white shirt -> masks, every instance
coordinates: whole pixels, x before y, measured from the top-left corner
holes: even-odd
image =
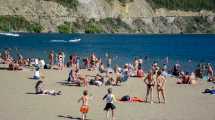
[[[40,77],[40,72],[39,71],[35,71],[34,74],[34,76],[39,77]]]
[[[40,64],[43,68],[45,65],[45,61],[44,60],[40,60]]]
[[[35,65],[38,65],[39,63],[38,59],[35,59]]]
[[[105,97],[106,103],[113,103],[115,98],[116,97],[112,94],[107,94],[106,99]]]

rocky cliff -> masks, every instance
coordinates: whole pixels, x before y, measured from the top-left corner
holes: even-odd
[[[106,0],[78,0],[79,3],[76,9],[69,8],[59,3],[54,0],[0,0],[0,16],[20,16],[24,17],[28,21],[32,21],[38,23],[43,27],[42,32],[46,32],[50,31],[53,32],[59,32],[58,27],[66,22],[75,23],[81,19],[87,21],[93,19],[96,21],[101,21],[101,19],[112,18],[119,18],[129,26],[129,30],[119,28],[116,32],[115,30],[114,33],[215,33],[215,13],[208,11],[195,12],[175,11],[171,11],[163,8],[161,9],[153,9],[150,5],[146,0],[134,0],[130,2],[123,5],[117,0],[112,0],[111,4]],[[102,21],[98,23],[104,30],[102,31],[110,33],[109,29],[105,29],[106,24],[105,26]],[[84,27],[82,28],[76,28],[76,32],[85,32]],[[84,24],[87,22],[81,22]]]

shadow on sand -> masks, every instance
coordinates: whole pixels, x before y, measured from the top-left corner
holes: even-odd
[[[9,70],[8,67],[0,67],[0,70]]]
[[[65,86],[73,86],[80,87],[80,84],[78,83],[69,83],[65,81],[66,82],[62,81],[64,82],[56,82],[58,83]]]
[[[81,120],[81,118],[79,117],[75,117],[68,115],[58,115],[58,117],[67,119],[76,120]],[[89,119],[88,118],[88,120],[89,120]]]
[[[58,115],[58,117],[67,119],[76,120],[83,120],[79,117],[74,117],[70,115]],[[93,120],[91,119],[85,119],[88,120]]]
[[[36,95],[38,95],[34,92],[28,92],[24,94]]]

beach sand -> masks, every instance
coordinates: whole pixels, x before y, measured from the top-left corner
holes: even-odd
[[[0,119],[3,120],[72,120],[80,117],[80,113],[79,111],[80,105],[77,101],[82,94],[84,87],[68,86],[63,85],[59,82],[64,82],[67,78],[69,69],[62,70],[64,71],[50,70],[44,71],[45,77],[44,79],[46,88],[50,89],[61,90],[64,94],[59,96],[37,95],[33,94],[36,81],[29,79],[34,74],[32,70],[28,69],[21,71],[9,71],[1,69],[0,72],[0,111]],[[166,86],[167,92],[166,91],[167,100],[167,104],[161,104],[153,103],[155,104],[143,103],[116,103],[117,109],[116,120],[215,120],[215,96],[200,93],[205,89],[213,85],[204,81],[198,81],[198,85],[176,85],[176,78],[168,78]],[[105,113],[103,110],[105,103],[102,98],[106,93],[107,86],[98,87],[92,86],[87,87],[90,94],[93,94],[93,99],[90,103],[90,111],[87,117],[92,120],[105,120]],[[119,98],[125,95],[140,97],[145,97],[146,88],[144,82],[136,78],[131,78],[127,83],[123,83],[121,86],[113,87],[113,93]],[[80,72],[90,75],[95,75],[96,73],[83,70]],[[155,90],[154,100],[157,101],[157,95]]]

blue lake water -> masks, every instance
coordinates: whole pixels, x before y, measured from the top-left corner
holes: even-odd
[[[198,63],[205,63],[209,62],[215,65],[215,35],[123,35],[101,34],[33,34],[21,33],[19,37],[8,36],[0,35],[0,51],[2,51],[6,48],[10,48],[15,51],[14,54],[19,53],[23,54],[23,56],[32,57],[42,57],[47,60],[48,52],[53,49],[56,52],[61,49],[65,52],[67,59],[73,53],[75,53],[82,57],[86,56],[93,52],[97,54],[97,56],[101,57],[105,59],[105,54],[108,53],[113,57],[113,62],[120,65],[131,62],[135,57],[142,58],[148,58],[145,62],[144,66],[147,70],[153,61],[163,63],[168,55],[170,65],[178,62],[182,64],[185,70],[193,70]],[[72,39],[79,39],[80,37],[81,41],[76,43],[66,42]]]

